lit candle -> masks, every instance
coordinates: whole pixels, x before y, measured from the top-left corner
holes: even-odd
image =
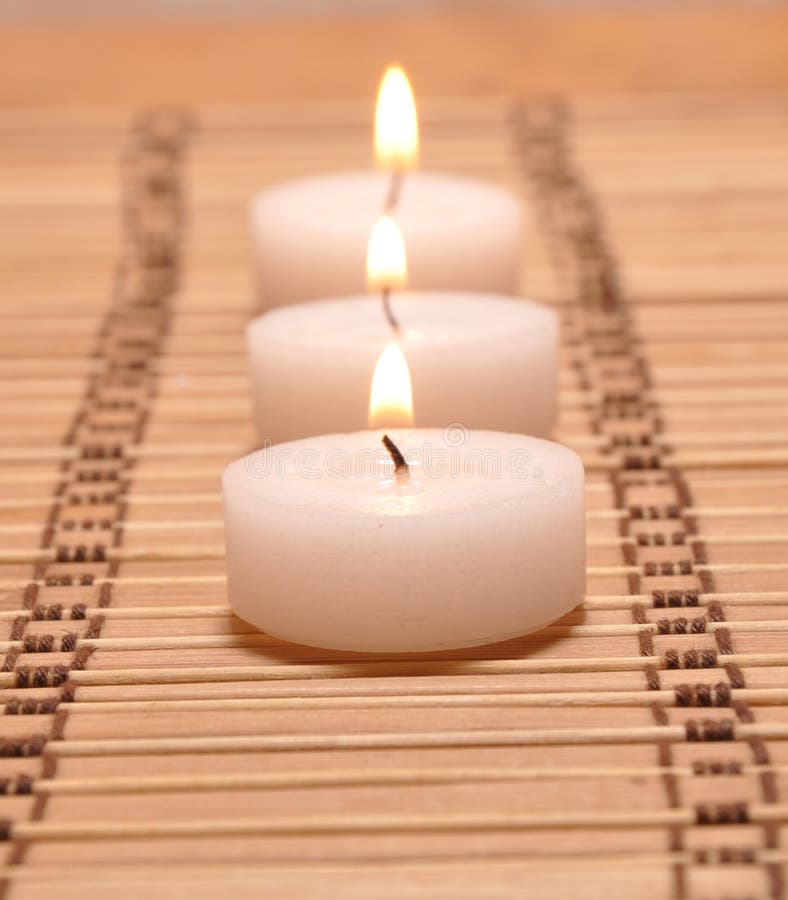
[[[502,188],[479,181],[445,174],[412,171],[418,160],[418,129],[414,100],[405,74],[395,66],[387,71],[380,88],[375,120],[375,154],[380,171],[353,171],[305,178],[275,186],[256,195],[251,208],[252,233],[263,309],[320,297],[350,295],[364,290],[364,258],[369,231],[382,211],[395,211],[410,252],[410,284],[417,289],[452,289],[509,294],[517,293],[522,239],[522,209],[516,198]]]
[[[279,638],[325,648],[371,652],[409,652],[459,648],[507,639],[539,628],[572,609],[583,598],[585,582],[583,470],[579,457],[563,446],[535,438],[485,431],[390,428],[392,422],[408,423],[407,367],[398,344],[386,346],[374,375],[369,415],[371,431],[329,435],[268,447],[228,466],[223,478],[229,600],[236,615]]]
[[[368,284],[380,294],[296,304],[270,311],[248,325],[247,343],[258,443],[294,440],[314,434],[353,431],[365,428],[371,369],[394,328],[401,347],[407,357],[418,402],[415,421],[418,426],[441,427],[458,422],[471,429],[486,429],[549,436],[556,418],[558,321],[554,311],[535,303],[501,296],[445,292],[399,293],[406,284],[409,259],[395,221],[385,216],[373,229],[367,257]]]

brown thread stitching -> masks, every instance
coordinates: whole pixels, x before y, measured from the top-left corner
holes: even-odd
[[[729,680],[729,686],[719,682],[715,687],[718,706],[730,705],[740,722],[751,723],[755,721],[755,716],[744,701],[731,701],[731,690],[741,689],[746,686],[744,675],[736,664],[725,663],[724,668]],[[765,867],[770,886],[770,896],[775,900],[785,895],[785,884],[783,866],[778,863],[767,863]],[[775,772],[767,770],[759,775],[762,796],[765,803],[777,803],[779,799]],[[771,761],[766,743],[761,737],[747,738],[753,761],[760,766],[769,766]],[[731,656],[734,651],[732,637],[729,628],[716,628],[713,633],[717,651],[722,656]],[[765,848],[774,849],[779,848],[779,831],[775,822],[762,824]],[[716,587],[713,575],[708,569],[701,569],[696,573],[704,593],[714,593]],[[714,600],[707,605],[707,617],[716,624],[726,620],[721,602]],[[705,542],[693,541],[694,560],[699,564],[708,565],[708,558]],[[678,471],[674,469],[671,473],[678,488],[684,492],[687,507],[693,504],[688,485]],[[687,520],[687,531],[697,534],[697,521]],[[741,766],[731,763],[729,774],[740,774]]]
[[[647,687],[650,690],[661,690],[661,685],[659,672],[656,666],[649,664],[645,666],[644,671],[646,679]]]
[[[721,741],[733,741],[735,735],[733,721],[728,720],[705,719],[699,722],[691,719],[685,723],[685,727],[687,740],[691,742],[704,741],[714,742]]]
[[[598,206],[584,181],[572,170],[566,140],[565,116],[551,106],[548,119],[536,123],[522,115],[517,123],[523,162],[535,184],[540,211],[549,237],[554,260],[560,267],[563,255],[574,254],[578,262],[577,308],[596,320],[581,323],[592,361],[625,355],[631,362],[631,375],[641,383],[625,389],[603,386],[600,403],[591,418],[596,433],[603,433],[607,419],[637,417],[647,430],[637,438],[609,436],[604,452],[619,452],[619,464],[626,472],[613,472],[610,477],[616,506],[628,514],[619,521],[619,534],[628,535],[630,522],[643,519],[675,519],[683,526],[672,531],[671,546],[683,546],[697,530],[693,519],[683,511],[691,505],[688,488],[676,470],[667,469],[667,481],[673,484],[679,503],[647,506],[627,504],[626,485],[648,483],[649,476],[632,476],[632,471],[664,470],[663,456],[673,450],[657,438],[664,424],[648,391],[654,386],[647,360],[638,353],[618,281],[615,262],[602,230]],[[694,565],[705,564],[704,547],[690,545],[691,559],[646,561],[634,572],[626,573],[629,593],[640,594],[640,572],[647,577],[695,574],[705,591],[705,571],[695,571]],[[672,647],[662,655],[665,668],[696,668],[717,666],[717,650],[687,651],[682,653]],[[656,591],[652,595],[654,608],[698,605],[697,592]],[[699,634],[706,630],[706,618],[680,619],[668,625],[664,633]],[[558,203],[575,211],[578,229],[570,233],[555,211]],[[674,865],[674,897],[686,897],[685,865]],[[666,771],[666,791],[669,802],[680,807],[677,784]],[[638,559],[636,544],[628,541],[622,547],[622,558],[628,566]],[[639,633],[640,653],[654,655],[650,631]],[[660,765],[671,767],[671,746],[658,742]],[[668,546],[667,539],[636,537],[637,546]],[[671,848],[683,849],[683,831],[680,827],[671,829]],[[593,384],[582,359],[575,361],[580,383]],[[713,701],[717,692],[703,689],[692,694],[703,703]],[[660,683],[656,667],[646,668],[647,687]],[[655,723],[667,724],[667,715],[660,707],[653,710]],[[645,616],[639,608],[632,608],[632,620],[637,624],[646,624]],[[578,237],[587,244],[579,252]],[[702,733],[716,736],[712,726]],[[597,363],[599,371],[606,372],[604,365]],[[653,481],[666,482],[663,476]]]
[[[84,639],[91,640],[100,637],[105,620],[104,615],[97,615],[92,617],[83,635]]]
[[[5,758],[10,758],[31,757],[40,756],[47,741],[47,735],[43,734],[36,734],[28,737],[10,738],[0,739],[0,757]]]
[[[18,641],[22,638],[28,621],[28,616],[19,616],[14,619],[9,635],[9,641]]]
[[[733,824],[746,824],[750,821],[746,803],[742,802],[722,804],[700,804],[696,806],[696,824],[706,826]]]
[[[727,707],[731,705],[731,698],[730,687],[725,682],[720,682],[714,685],[699,683],[693,685],[685,683],[677,685],[674,690],[675,698],[675,705],[683,707]]]
[[[731,688],[736,689],[740,689],[745,687],[745,680],[740,668],[735,663],[725,663],[723,667],[727,674],[730,682]]]
[[[168,300],[177,283],[177,240],[173,234],[163,241],[132,226],[133,207],[125,206],[126,221],[132,246],[136,243],[138,263],[149,284],[149,293],[143,305],[129,293],[114,300],[131,315],[136,311],[147,317],[149,309],[156,311],[156,335],[141,348],[136,358],[124,359],[119,353],[121,334],[112,331],[124,327],[117,315],[117,306],[110,308],[101,326],[95,356],[105,360],[107,374],[89,378],[79,412],[74,417],[61,442],[65,446],[77,446],[79,461],[62,463],[63,477],[55,489],[39,544],[42,552],[33,569],[33,580],[24,591],[23,606],[32,616],[19,616],[12,626],[12,636],[28,652],[47,653],[58,646],[54,635],[25,635],[25,628],[31,617],[39,620],[62,618],[62,605],[37,608],[38,581],[52,587],[93,584],[94,574],[45,574],[52,554],[57,564],[106,563],[108,577],[116,576],[119,564],[117,557],[108,561],[105,543],[55,544],[57,532],[112,530],[113,546],[121,546],[122,528],[114,528],[112,519],[61,518],[63,498],[71,488],[70,499],[94,504],[108,502],[116,504],[114,522],[123,521],[127,505],[118,496],[128,488],[120,473],[129,466],[122,443],[84,442],[84,435],[98,428],[92,420],[93,411],[102,407],[101,389],[124,379],[130,386],[144,386],[145,390],[138,402],[129,401],[129,408],[138,411],[129,437],[140,441],[147,421],[147,399],[154,394],[152,387],[156,375],[147,360],[159,352],[160,339],[167,327]],[[70,666],[15,667],[20,651],[12,647],[4,656],[3,671],[14,672],[18,688],[60,686],[59,700],[73,702],[75,685],[67,681],[70,669],[84,668],[94,649],[89,645],[79,646],[75,633],[68,633],[59,640],[61,649],[74,652]],[[51,733],[0,742],[0,753],[7,755],[44,755],[43,778],[55,775],[57,757],[44,751],[48,740],[62,740],[68,711],[56,697],[39,701],[13,698],[6,710],[10,715],[38,711],[55,712]],[[148,141],[144,134],[140,145],[173,149],[172,166],[178,162],[187,127],[172,117],[166,129],[155,115],[144,120],[154,134]],[[178,229],[180,194],[175,170],[169,180],[152,179],[147,191],[170,197],[174,210],[173,227]],[[79,482],[114,482],[117,492],[83,494],[74,489]],[[94,616],[87,625],[84,636],[88,640],[100,637],[104,616]],[[15,840],[6,864],[17,865],[23,860],[27,845]],[[32,821],[42,818],[48,799],[46,793],[36,797],[31,815]],[[86,467],[82,461],[117,459],[117,466],[109,469]],[[111,585],[105,581],[99,593],[98,607],[107,607],[111,601]],[[83,602],[71,607],[71,619],[86,619],[87,607]],[[10,819],[0,827],[0,836],[10,838],[13,826]],[[121,265],[115,287],[117,292],[128,269]],[[0,895],[5,896],[10,883],[7,877],[0,882]],[[131,378],[116,374],[124,371],[141,373]],[[34,785],[20,782],[31,793]]]
[[[727,628],[716,628],[714,633],[719,653],[723,655],[733,655],[733,648],[730,630]]]
[[[28,584],[24,592],[23,599],[23,606],[27,609],[32,609],[36,602],[39,590],[39,585],[35,582]]]
[[[101,586],[99,594],[98,605],[99,607],[104,608],[111,604],[112,584],[111,582],[104,582]]]

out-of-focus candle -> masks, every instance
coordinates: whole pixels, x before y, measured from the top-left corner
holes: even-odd
[[[383,346],[395,336],[397,341],[383,356],[392,363],[407,356],[418,401],[416,424],[435,428],[458,422],[468,428],[497,430],[547,436],[556,418],[558,322],[554,312],[538,304],[499,296],[452,293],[392,293],[391,288],[406,284],[407,260],[401,235],[394,220],[384,216],[372,230],[367,257],[367,277],[370,288],[381,290],[382,297],[363,296],[293,305],[268,312],[247,326],[247,344],[257,431],[260,443],[293,440],[313,434],[357,430],[365,426],[370,371]]]
[[[455,293],[393,294],[390,304],[400,324],[399,343],[408,361],[416,404],[415,421],[418,427],[441,427],[457,422],[471,429],[489,429],[545,436],[553,430],[557,410],[557,318],[553,311],[536,303],[504,297]],[[256,428],[259,443],[293,440],[315,434],[357,430],[366,427],[370,375],[376,359],[393,334],[381,310],[380,297],[366,296],[301,304],[273,310],[248,324],[247,345]]]
[[[277,185],[256,195],[250,213],[262,308],[267,308],[322,297],[358,294],[364,290],[364,259],[370,230],[382,211],[394,209],[409,249],[410,283],[416,289],[449,289],[510,294],[518,291],[523,222],[522,206],[511,193],[497,186],[448,174],[408,171],[418,159],[418,129],[412,93],[402,71],[384,75],[377,105],[375,131],[377,163],[384,171],[353,171],[310,177]]]

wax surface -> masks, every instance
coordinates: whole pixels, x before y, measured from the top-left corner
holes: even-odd
[[[374,223],[381,214],[390,179],[385,172],[362,171],[330,174],[283,183],[259,193],[252,203],[251,222],[262,309],[322,297],[353,295],[366,290],[366,248]],[[521,205],[513,195],[495,185],[439,173],[415,172],[406,174],[395,216],[403,233],[407,249],[410,286],[415,289],[452,289],[517,294],[523,226]]]
[[[401,343],[411,374],[416,427],[442,427],[455,422],[474,429],[488,429],[545,436],[552,430],[556,416],[558,324],[556,315],[547,307],[528,301],[489,295],[430,293],[393,295],[391,305],[401,324]],[[360,430],[366,427],[372,373],[378,356],[392,336],[378,297],[368,296],[301,304],[273,310],[253,321],[247,328],[247,342],[256,425],[260,444],[298,439],[313,434]]]
[[[376,432],[329,435],[271,447],[230,464],[223,476],[229,600],[237,615],[264,630],[286,640],[327,648],[364,651],[420,651],[470,646],[505,639],[539,628],[570,610],[583,599],[585,584],[583,469],[578,456],[563,446],[530,437],[482,431],[463,434],[422,429],[391,433],[412,466],[408,479],[397,479]]]

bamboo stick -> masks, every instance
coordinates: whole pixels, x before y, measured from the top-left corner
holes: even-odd
[[[88,645],[98,650],[129,651],[189,649],[235,648],[268,646],[276,641],[266,634],[256,632],[242,633],[230,632],[226,634],[199,635],[193,636],[186,635],[77,639],[76,646]],[[594,625],[549,625],[538,632],[538,639],[547,638],[592,638],[618,636],[633,636],[659,633],[657,623],[635,624],[616,624]],[[768,620],[764,621],[738,621],[706,622],[704,627],[711,633],[721,630],[733,633],[782,633],[788,631],[788,620]],[[5,653],[12,649],[23,650],[24,641],[0,641],[0,652]]]
[[[674,867],[698,864],[698,856],[690,851],[658,852],[629,852],[625,853],[601,852],[551,853],[546,856],[494,853],[435,856],[407,856],[400,854],[392,858],[355,858],[349,861],[304,856],[282,860],[237,864],[180,862],[140,865],[82,866],[69,864],[69,876],[102,886],[152,881],[155,885],[198,880],[210,888],[216,879],[223,885],[232,884],[234,879],[256,879],[272,876],[277,879],[277,889],[282,887],[282,878],[289,875],[330,876],[345,874],[356,883],[361,875],[392,876],[403,872],[422,877],[426,874],[439,873],[442,877],[454,871],[492,873],[502,868],[507,874],[521,872],[525,873],[554,872],[558,867],[596,879],[612,871],[647,873],[653,878],[653,874]],[[63,869],[59,866],[0,866],[0,876],[29,885],[63,879]],[[760,849],[753,852],[753,864],[780,865],[785,863],[787,856],[778,850]],[[488,877],[484,885],[492,883]],[[508,881],[502,888],[510,888]],[[514,889],[521,891],[519,883]]]
[[[650,708],[654,706],[670,707],[679,706],[674,690],[600,691],[590,689],[581,691],[527,693],[523,692],[479,692],[470,694],[426,693],[417,695],[388,693],[380,695],[347,694],[326,696],[201,699],[93,701],[80,700],[69,707],[69,716],[86,714],[113,713],[205,712],[349,709],[470,708],[504,708],[523,707],[546,708],[571,707],[607,707]],[[757,706],[784,706],[788,698],[788,688],[731,689],[731,699]]]
[[[126,776],[38,779],[33,783],[32,792],[37,795],[65,795],[174,792],[179,791],[285,790],[330,787],[437,784],[563,780],[646,778],[660,778],[668,775],[692,779],[694,772],[691,766],[629,766],[489,767],[477,766],[437,768],[426,766],[407,768],[376,768],[359,770],[312,770],[262,773],[258,772],[200,775],[168,775]],[[746,764],[741,767],[742,774],[756,777],[770,771],[783,776],[788,772],[788,766],[762,766]]]
[[[310,662],[284,658],[276,665],[251,665],[184,667],[144,667],[72,670],[68,676],[75,685],[169,684],[214,683],[249,681],[340,679],[348,677],[396,677],[446,674],[465,675],[496,675],[538,673],[578,673],[644,671],[648,665],[664,669],[664,660],[660,655],[642,656],[591,657],[467,659],[461,657],[423,658],[416,660],[386,660],[355,658],[340,662],[322,662],[316,657]],[[734,653],[725,655],[719,662],[745,667],[788,666],[788,653]],[[13,672],[0,673],[0,687],[14,687],[17,677]]]
[[[161,838],[174,837],[274,834],[365,833],[400,831],[488,831],[559,828],[631,828],[695,824],[695,812],[690,809],[663,809],[659,810],[633,810],[624,812],[592,811],[570,811],[559,813],[490,814],[486,813],[438,814],[434,813],[291,817],[225,820],[217,819],[164,820],[120,823],[112,820],[97,822],[15,822],[10,834],[16,840],[99,840]],[[788,805],[753,804],[747,811],[751,822],[784,822],[788,816]]]

